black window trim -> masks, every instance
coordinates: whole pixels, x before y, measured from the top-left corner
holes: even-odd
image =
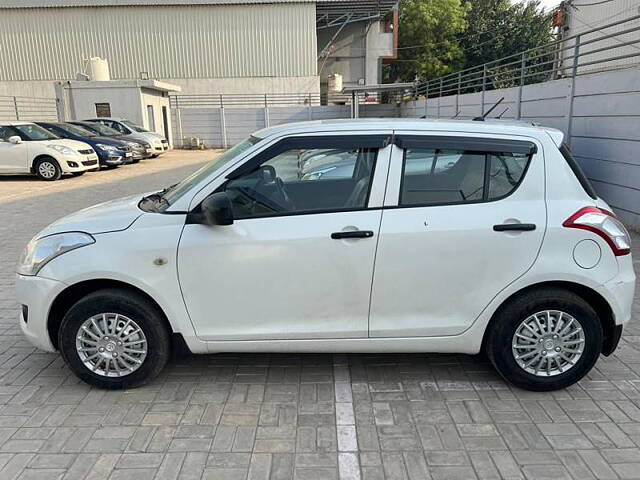
[[[598,195],[595,189],[582,169],[573,155],[569,146],[565,142],[559,148],[560,152],[574,174],[576,178],[584,190],[592,199],[596,200],[598,199]]]
[[[433,142],[425,142],[410,148],[451,149],[463,151],[463,155],[468,153],[472,154],[476,154],[480,152],[484,153],[484,176],[483,195],[481,199],[468,201],[464,200],[452,202],[414,204],[402,204],[402,198],[403,188],[405,179],[406,157],[408,147],[406,143],[401,147],[402,141],[395,144],[404,151],[403,152],[401,175],[397,201],[397,205],[393,206],[385,206],[384,209],[411,208],[438,207],[443,206],[466,205],[484,203],[490,203],[502,200],[514,194],[523,182],[527,174],[535,153],[537,152],[537,147],[533,142],[528,142],[505,140],[506,141],[498,140],[498,142],[507,142],[528,143],[534,146],[528,153],[509,150],[497,151],[493,150],[479,150],[479,143],[474,144],[470,150],[463,150],[460,146],[466,146],[464,141],[457,143],[458,147],[454,148],[452,142],[450,147],[444,148]],[[493,154],[498,155],[511,154],[513,153],[522,153],[527,154],[528,158],[527,163],[519,180],[513,188],[507,194],[497,197],[489,199],[489,183],[486,181],[490,174],[490,161],[489,157]],[[467,139],[467,137],[452,137],[414,136],[417,138],[424,138]],[[507,143],[501,143],[502,147],[507,146]],[[492,141],[494,139],[480,139]],[[493,144],[497,147],[498,143]]]
[[[471,152],[501,152],[518,153],[532,155],[537,153],[537,146],[534,142],[526,140],[519,140],[501,139],[478,137],[456,136],[420,135],[410,135],[400,134],[394,136],[394,141],[395,145],[402,149],[413,148],[428,148],[444,150],[465,150]]]

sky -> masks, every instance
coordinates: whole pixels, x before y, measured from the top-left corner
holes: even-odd
[[[541,6],[542,6],[548,11],[552,9],[559,4],[561,0],[541,0]],[[519,3],[518,0],[512,0],[513,3]]]

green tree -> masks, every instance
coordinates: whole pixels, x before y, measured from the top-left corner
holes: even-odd
[[[462,6],[460,0],[401,0],[398,39],[398,57],[391,65],[389,73],[389,81],[413,81],[416,75],[422,80],[437,77],[448,73],[462,66],[464,61],[463,53],[457,37],[466,29],[465,14],[468,7]]]
[[[459,36],[459,43],[464,53],[465,59],[464,64],[465,68],[476,66],[533,48],[538,47],[552,41],[552,34],[551,15],[540,7],[540,0],[530,0],[526,2],[512,4],[510,0],[466,0],[465,5],[468,10],[467,19],[468,27],[465,33]]]

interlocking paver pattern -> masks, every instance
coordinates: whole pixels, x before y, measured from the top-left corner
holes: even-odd
[[[533,393],[514,389],[499,378],[483,357],[417,354],[373,355],[224,354],[173,359],[160,377],[146,387],[128,391],[110,392],[91,388],[75,379],[58,355],[36,351],[22,337],[17,323],[18,309],[13,296],[13,272],[19,253],[30,237],[52,220],[85,206],[135,192],[151,191],[173,183],[198,167],[204,157],[212,154],[174,152],[159,160],[111,172],[95,173],[49,186],[23,179],[0,179],[0,480],[55,479],[181,479],[265,480],[396,479],[619,479],[640,478],[640,295],[635,298],[634,316],[615,355],[601,359],[587,378],[569,389],[550,393]],[[640,271],[640,238],[635,234],[636,271]]]

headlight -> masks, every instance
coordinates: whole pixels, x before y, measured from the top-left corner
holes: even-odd
[[[63,145],[57,145],[53,144],[55,145],[47,145],[47,147],[57,151],[58,152],[63,155],[78,155],[80,154],[71,148]]]
[[[65,233],[55,234],[37,239],[32,239],[25,248],[21,256],[17,271],[19,274],[31,276],[37,275],[41,268],[53,259],[65,253],[78,248],[95,243],[95,239],[91,235],[81,232],[67,232]]]
[[[117,152],[118,150],[118,148],[114,146],[110,145],[100,144],[96,144],[96,147],[106,152],[112,152],[110,153]]]

